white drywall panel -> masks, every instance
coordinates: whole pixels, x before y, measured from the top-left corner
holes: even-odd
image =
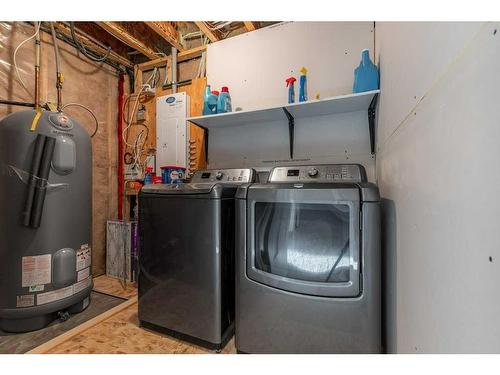
[[[285,22],[208,45],[207,54],[207,79],[212,88],[218,90],[223,86],[228,86],[232,98],[233,110],[238,106],[247,111],[261,107],[278,106],[287,103],[287,90],[285,80],[290,76],[294,76],[298,79],[295,85],[297,102],[299,97],[299,70],[304,65],[308,70],[308,96],[313,99],[318,92],[322,98],[352,93],[353,71],[360,61],[361,50],[365,48],[373,49],[373,22]]]
[[[417,76],[429,83],[434,82],[440,72],[445,72],[407,119],[383,145],[377,156],[377,175],[385,208],[386,234],[385,238],[388,270],[396,273],[385,278],[394,281],[386,285],[389,341],[389,351],[406,352],[500,352],[500,300],[497,295],[500,282],[500,230],[499,222],[500,202],[497,198],[500,187],[500,170],[497,165],[500,158],[500,129],[497,110],[500,99],[498,65],[500,50],[500,24],[487,24],[482,27],[468,23],[450,23],[439,26],[446,39],[428,31],[437,26],[420,23],[411,26],[377,23],[377,40],[381,62],[385,61],[385,55],[398,57],[381,77],[382,93],[400,88],[401,92],[409,92]],[[408,49],[398,44],[401,39],[414,40],[412,53],[423,56],[432,51],[449,46],[457,55],[437,56],[433,65],[441,68],[432,70],[425,64],[414,65],[410,70],[406,64]],[[379,131],[394,129],[396,119],[392,110],[401,111],[405,98],[395,95],[382,100],[378,121]],[[386,27],[392,32],[378,32]],[[456,60],[450,67],[446,63]],[[404,112],[397,117],[407,117]]]
[[[295,120],[294,160],[290,160],[289,151],[289,130],[287,121],[259,123],[252,125],[215,129],[211,129],[209,135],[209,163],[211,168],[252,167],[261,167],[290,164],[325,163],[360,163],[364,165],[370,180],[374,181],[374,160],[370,152],[370,146],[366,111],[355,112],[301,119]]]
[[[299,79],[299,69],[304,65],[308,70],[308,96],[313,99],[318,92],[322,98],[352,93],[353,70],[359,64],[361,50],[365,48],[374,49],[373,22],[287,22],[262,29],[209,45],[207,53],[207,79],[213,90],[228,85],[232,98],[233,110],[238,107],[247,110],[286,104],[287,98],[286,78],[292,75]],[[370,153],[367,115],[364,111],[354,115],[346,114],[313,120],[296,120],[295,160],[290,162],[288,147],[288,126],[285,122],[258,124],[210,131],[209,142],[209,167],[219,167],[256,166],[292,163],[362,162],[370,171],[368,175],[374,177],[374,163]],[[298,102],[299,86],[296,82],[296,98]]]
[[[385,103],[379,107],[379,118],[384,120],[383,126],[379,126],[377,136],[380,140],[379,144],[383,144],[408,113],[422,98],[425,93],[440,76],[448,65],[458,56],[460,52],[479,28],[481,23],[467,22],[376,22],[376,63],[380,66],[381,82],[381,94],[378,103]]]

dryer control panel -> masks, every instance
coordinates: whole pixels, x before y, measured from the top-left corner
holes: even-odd
[[[321,183],[344,182],[365,182],[367,181],[365,168],[361,165],[355,164],[332,164],[328,165],[306,165],[296,166],[276,167],[272,169],[269,178],[269,183],[284,182],[292,183],[295,182],[314,182]]]
[[[211,170],[197,171],[190,182],[195,183],[212,182],[215,183],[246,183],[253,182],[254,177],[254,173],[253,169],[247,168],[240,169],[223,169]]]

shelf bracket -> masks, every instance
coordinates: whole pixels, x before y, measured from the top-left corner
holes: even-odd
[[[208,128],[202,127],[202,128],[204,131],[204,137],[205,155],[205,161],[207,164],[208,166],[208,161],[209,161],[208,157],[208,153],[209,139],[208,141],[209,136],[209,132]]]
[[[294,149],[294,118],[287,109],[283,107],[283,110],[288,120],[289,130],[289,140],[290,158],[293,159]]]
[[[369,130],[370,142],[371,154],[375,154],[375,124],[376,106],[379,93],[375,94],[369,106],[368,111],[368,118]]]

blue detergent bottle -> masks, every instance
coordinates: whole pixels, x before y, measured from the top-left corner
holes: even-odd
[[[219,92],[214,90],[215,91],[212,91],[207,100],[207,105],[209,110],[209,114],[217,114],[217,106],[219,94]]]
[[[379,72],[377,66],[372,62],[370,58],[368,49],[364,49],[362,52],[362,58],[360,64],[354,71],[354,76],[353,93],[358,93],[367,91],[376,90],[379,88]]]
[[[299,102],[304,102],[308,100],[307,93],[307,69],[303,66],[300,70],[301,76],[300,74],[300,79],[299,84],[300,82],[299,95]]]
[[[224,113],[231,112],[232,110],[231,98],[229,92],[228,87],[225,86],[221,88],[221,92],[219,95],[217,105],[217,113]]]
[[[212,114],[208,106],[208,100],[211,94],[211,89],[210,85],[207,84],[205,89],[204,98],[203,115],[207,115]]]
[[[295,91],[294,84],[296,80],[296,78],[294,77],[290,77],[286,79],[286,86],[288,89],[288,103],[291,104],[295,103]]]

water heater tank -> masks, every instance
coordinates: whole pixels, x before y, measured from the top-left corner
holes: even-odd
[[[73,313],[81,311],[89,305],[92,286],[91,261],[92,185],[92,150],[90,136],[78,123],[63,113],[42,111],[34,129],[33,122],[37,113],[33,110],[14,112],[0,121],[0,329],[11,332],[23,332],[42,328],[56,318],[59,312],[67,311]]]

